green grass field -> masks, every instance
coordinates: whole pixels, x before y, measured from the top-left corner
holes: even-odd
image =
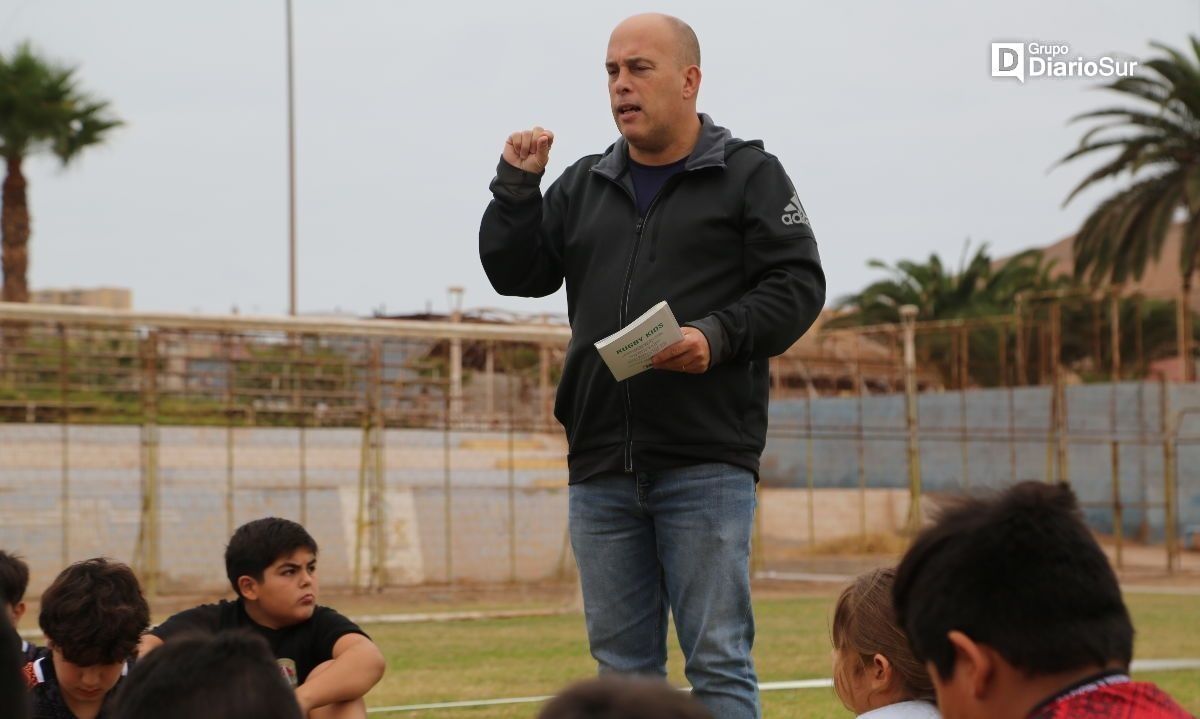
[[[553,694],[570,681],[594,675],[594,664],[588,653],[582,615],[427,624],[378,624],[365,627],[385,651],[389,665],[384,679],[367,698],[372,707]],[[756,601],[757,637],[755,655],[760,681],[766,682],[830,676],[828,627],[834,596],[801,597],[768,597]],[[1137,658],[1200,658],[1200,596],[1128,595],[1137,631]],[[765,717],[851,717],[828,688],[766,692],[763,696]],[[1200,669],[1137,675],[1137,679],[1157,682],[1192,713],[1200,713]],[[529,717],[536,715],[537,704],[377,714],[373,716],[438,718]],[[672,682],[684,684],[681,656],[672,635],[669,665]]]

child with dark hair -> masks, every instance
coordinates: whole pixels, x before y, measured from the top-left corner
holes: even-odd
[[[1133,682],[1128,675],[1132,655],[1134,630],[1115,575],[1080,514],[1073,492],[1067,485],[1024,482],[991,499],[967,499],[943,513],[936,523],[919,534],[898,567],[893,594],[895,610],[911,641],[915,655],[927,664],[936,690],[939,708],[947,719],[1179,718],[1191,716],[1153,684]]]
[[[24,663],[19,653],[20,639],[5,612],[0,612],[0,716],[4,719],[25,719],[29,716],[28,697],[22,671]]]
[[[282,675],[266,641],[256,634],[243,630],[210,635],[195,634],[178,637],[137,663],[124,682],[115,702],[119,719],[210,719],[302,719],[292,688]]]
[[[244,524],[236,530],[225,551],[226,573],[238,599],[200,606],[174,615],[142,638],[141,649],[144,654],[184,633],[199,632],[211,634],[226,630],[243,629],[255,632],[266,640],[281,669],[295,690],[295,697],[304,716],[314,719],[366,716],[364,696],[380,679],[386,666],[381,651],[358,626],[331,608],[318,605],[317,543],[301,525],[282,518],[264,518]]]
[[[896,570],[887,568],[874,570],[860,576],[842,592],[836,603],[831,631],[833,647],[832,661],[835,692],[845,707],[860,716],[875,719],[938,719],[934,689],[926,668],[913,655],[906,636],[898,624],[892,606],[892,590]]]
[[[708,710],[688,694],[673,688],[661,680],[610,675],[575,683],[549,701],[538,715],[538,719],[713,719]]]
[[[0,603],[11,625],[16,628],[27,610],[24,599],[29,579],[29,567],[19,556],[0,550]],[[20,653],[25,663],[33,661],[43,655],[45,649],[22,639],[20,645]]]
[[[74,563],[61,573],[42,595],[39,622],[51,653],[25,666],[25,677],[31,693],[34,719],[105,719],[111,715],[108,708],[114,690],[127,670],[127,661],[135,656],[139,638],[149,625],[149,609],[136,578],[128,566],[101,558]]]

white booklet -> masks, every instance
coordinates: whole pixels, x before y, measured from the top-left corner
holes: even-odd
[[[684,339],[680,327],[666,301],[661,301],[617,332],[595,343],[596,348],[618,382],[652,368],[652,357],[665,348]]]

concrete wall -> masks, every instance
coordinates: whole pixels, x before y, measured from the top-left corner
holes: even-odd
[[[392,583],[446,581],[448,567],[455,579],[471,581],[539,581],[572,563],[564,553],[566,466],[562,435],[515,433],[511,458],[507,433],[450,433],[449,510],[447,514],[444,436],[436,430],[388,430],[385,434],[387,569]],[[352,583],[358,534],[360,464],[363,434],[354,429],[311,429],[304,432],[306,490],[301,493],[300,432],[294,429],[227,429],[218,427],[161,427],[158,450],[161,499],[160,580],[165,591],[220,590],[225,584],[222,555],[231,528],[256,517],[275,515],[303,521],[320,545],[322,580],[340,587]],[[143,449],[140,428],[125,426],[70,426],[65,433],[59,425],[0,425],[0,547],[23,554],[32,566],[31,587],[40,591],[62,567],[63,541],[68,541],[68,561],[103,555],[135,563],[141,519]],[[359,557],[364,582],[371,562],[368,550]],[[447,563],[446,522],[451,522],[452,555]],[[232,479],[232,507],[226,488]],[[301,495],[307,504],[302,517]]]
[[[561,433],[514,434],[512,456],[505,432],[452,432],[448,473],[442,431],[389,429],[384,436],[386,568],[391,584],[447,581],[536,581],[574,570],[566,536],[566,446]],[[326,585],[345,586],[353,583],[358,537],[359,479],[363,434],[355,429],[311,429],[304,432],[306,490],[301,493],[300,430],[167,427],[159,429],[162,587],[168,591],[221,590],[225,584],[221,557],[231,527],[260,516],[277,515],[304,521],[321,546],[321,574]],[[866,497],[867,526],[875,533],[900,528],[908,510],[903,397],[879,396],[861,400],[862,460],[859,453],[860,402],[856,397],[773,401],[771,431],[763,460],[760,535],[768,550],[853,536],[861,531],[860,497]],[[135,563],[141,520],[143,447],[140,427],[0,424],[0,547],[25,554],[33,572],[32,591],[40,591],[62,567],[64,534],[70,561],[102,554]],[[927,394],[919,399],[923,488],[930,493],[974,492],[1003,487],[1015,480],[1046,478],[1050,404],[1048,387]],[[1163,460],[1159,385],[1132,383],[1067,387],[1068,475],[1096,528],[1112,531],[1110,422],[1115,420],[1125,532],[1157,539],[1163,532]],[[1180,530],[1200,527],[1200,446],[1185,441],[1179,448]],[[1172,385],[1167,392],[1171,412],[1200,404],[1200,386]],[[812,412],[812,480],[816,489],[812,535],[808,526],[806,417]],[[1200,416],[1184,422],[1183,434],[1200,435]],[[360,550],[361,581],[366,579],[371,556]],[[231,513],[227,489],[231,477],[234,489]]]
[[[925,492],[977,492],[1000,488],[1023,479],[1044,480],[1053,476],[1058,448],[1051,435],[1051,388],[1043,387],[922,394],[918,402],[921,477]],[[1067,475],[1094,526],[1106,532],[1113,530],[1113,493],[1111,437],[1119,439],[1117,466],[1125,532],[1153,539],[1162,537],[1164,492],[1161,389],[1157,383],[1117,383],[1066,387]],[[858,487],[861,481],[870,488],[904,488],[908,486],[904,397],[900,395],[836,398],[774,401],[771,406],[771,431],[764,457],[762,477],[772,487],[803,487],[809,482],[807,424],[811,411],[813,484],[818,487]],[[1200,415],[1183,420],[1178,453],[1178,497],[1181,533],[1200,521]],[[1200,385],[1172,385],[1167,386],[1167,411],[1171,417],[1185,407],[1200,407]],[[857,438],[860,422],[864,428],[862,441]]]

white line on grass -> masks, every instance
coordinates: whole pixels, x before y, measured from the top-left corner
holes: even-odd
[[[834,574],[830,573],[798,572],[760,571],[754,575],[754,579],[821,584],[844,584],[849,583],[855,579],[855,575]],[[1121,584],[1121,591],[1126,594],[1137,594],[1183,596],[1200,596],[1200,587],[1176,586],[1168,586]]]
[[[553,609],[519,610],[499,610],[423,613],[361,615],[350,618],[357,624],[400,624],[411,623],[471,621],[497,619],[528,618],[558,616],[578,612],[578,610],[567,608],[551,608]]]
[[[1176,596],[1200,596],[1200,587],[1185,587],[1142,585],[1121,585],[1122,593],[1131,594],[1169,595]]]
[[[543,702],[549,700],[552,696],[531,696],[510,698],[390,706],[369,708],[367,713],[392,713],[459,708],[466,708]],[[1184,658],[1182,659],[1157,659],[1135,660],[1132,665],[1132,671],[1137,672],[1172,671],[1200,669],[1200,658]],[[829,688],[833,687],[833,680],[828,678],[759,683],[759,692]],[[683,687],[684,692],[690,688]]]

